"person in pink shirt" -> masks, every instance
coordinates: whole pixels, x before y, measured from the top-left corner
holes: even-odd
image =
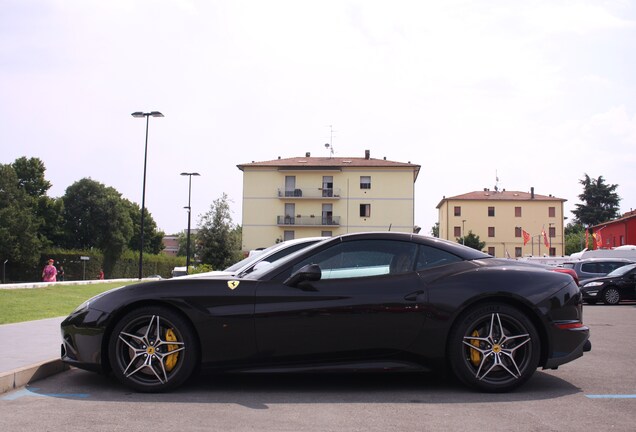
[[[48,263],[44,268],[42,274],[42,280],[45,282],[56,282],[57,270],[53,264],[54,264],[54,260],[53,259],[49,259]]]

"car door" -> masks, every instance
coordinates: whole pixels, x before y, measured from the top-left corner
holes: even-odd
[[[621,277],[618,283],[620,294],[622,299],[636,299],[636,269],[633,269]]]
[[[408,348],[420,331],[424,320],[421,308],[426,299],[419,276],[414,270],[418,245],[409,242],[367,239],[340,243],[296,263],[290,269],[290,274],[308,264],[318,264],[323,272],[320,280],[291,286],[275,281],[260,283],[256,293],[255,318],[256,337],[260,355],[269,360],[284,360],[308,355],[316,362],[387,354]]]

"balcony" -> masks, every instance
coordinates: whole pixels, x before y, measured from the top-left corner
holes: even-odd
[[[315,216],[303,216],[299,215],[295,217],[291,216],[277,216],[277,225],[282,226],[287,226],[291,225],[298,226],[331,226],[331,227],[340,225],[340,217],[338,216],[327,217]]]
[[[339,188],[298,188],[291,190],[287,190],[279,188],[277,192],[277,196],[282,199],[330,199],[339,200],[341,191]]]

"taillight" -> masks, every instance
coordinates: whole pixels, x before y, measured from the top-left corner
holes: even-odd
[[[552,270],[558,272],[569,274],[574,280],[578,286],[579,282],[578,276],[574,270],[568,268],[556,267],[550,270]]]
[[[566,322],[554,323],[557,328],[566,330],[569,329],[573,329],[580,328],[584,327],[583,323],[579,321],[576,321],[572,322]]]

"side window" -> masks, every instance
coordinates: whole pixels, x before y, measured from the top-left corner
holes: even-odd
[[[455,262],[462,261],[462,258],[431,246],[420,245],[416,262],[416,269],[417,271],[448,264]]]
[[[581,270],[582,272],[591,273],[597,273],[596,263],[583,263],[581,266]]]
[[[407,242],[387,240],[359,240],[339,243],[328,249],[320,252],[296,264],[292,270],[293,273],[307,264],[318,264],[322,272],[322,279],[338,279],[375,276],[387,274],[395,274],[413,271],[415,258],[417,250],[417,245]]]

